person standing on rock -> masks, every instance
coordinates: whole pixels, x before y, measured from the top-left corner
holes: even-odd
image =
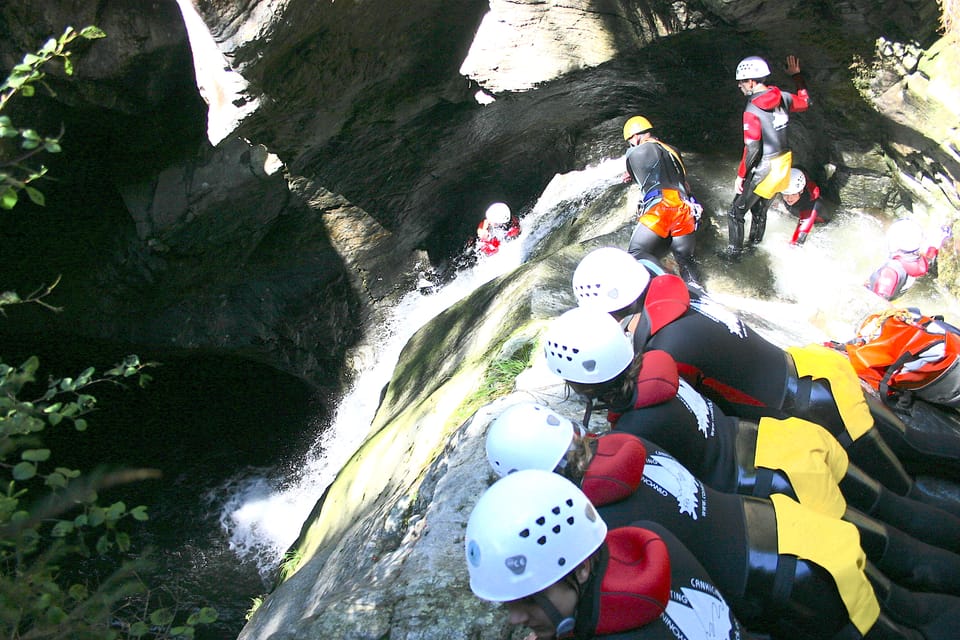
[[[677,261],[681,277],[688,282],[700,285],[700,274],[694,258],[696,240],[695,235],[702,208],[691,195],[681,154],[674,148],[664,143],[653,135],[653,126],[647,118],[638,115],[627,119],[623,129],[623,136],[630,146],[625,156],[626,162],[625,182],[633,182],[640,188],[640,201],[638,205],[638,221],[628,246],[629,253],[638,259],[648,255],[660,260],[671,250]]]
[[[745,221],[747,210],[752,214],[749,241],[753,245],[759,244],[764,236],[767,212],[772,197],[788,185],[792,159],[787,137],[790,113],[805,111],[809,107],[810,101],[797,56],[789,55],[786,59],[786,70],[792,77],[796,85],[796,94],[766,84],[771,69],[763,58],[753,56],[742,59],[736,70],[736,80],[741,91],[748,99],[742,118],[744,147],[735,182],[735,196],[728,215],[728,244],[726,255],[732,258],[739,257],[743,250]]]

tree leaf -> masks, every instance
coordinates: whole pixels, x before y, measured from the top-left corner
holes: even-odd
[[[32,463],[24,461],[14,466],[12,473],[14,479],[18,481],[24,481],[33,478],[36,474],[36,466]]]
[[[149,619],[152,624],[160,626],[169,626],[174,620],[174,613],[168,608],[160,608],[150,613]]]
[[[102,30],[96,26],[90,25],[80,30],[79,35],[84,38],[89,39],[95,39],[102,38],[106,37],[106,33]]]
[[[17,204],[18,198],[18,194],[12,187],[8,187],[0,197],[0,206],[4,209],[12,209]]]
[[[37,462],[42,462],[50,459],[50,449],[26,449],[21,454],[21,459],[26,461]]]

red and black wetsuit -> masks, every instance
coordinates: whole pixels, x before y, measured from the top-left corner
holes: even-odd
[[[915,279],[928,273],[930,264],[936,259],[938,252],[937,247],[929,247],[924,254],[917,254],[897,253],[890,257],[888,261],[871,275],[867,285],[873,292],[887,300],[892,300],[902,295],[913,283]]]
[[[907,462],[920,472],[954,478],[960,462],[960,439],[954,434],[928,433],[905,424],[879,403],[869,408],[878,418],[866,433],[854,439],[848,432],[827,379],[799,375],[792,355],[756,333],[734,313],[695,288],[688,288],[677,276],[663,275],[652,279],[643,300],[644,311],[622,320],[628,331],[633,333],[635,351],[661,350],[670,354],[676,362],[681,375],[700,392],[715,402],[725,414],[757,420],[764,416],[780,419],[796,417],[821,425],[834,435],[857,465],[897,494],[908,495],[915,487],[902,462]],[[944,506],[938,495],[916,494],[919,499]],[[882,439],[877,427],[885,428]],[[960,509],[949,508],[951,512],[960,514]]]
[[[678,465],[716,491],[764,498],[779,492],[801,502],[790,479],[791,470],[759,467],[755,464],[758,428],[777,428],[769,423],[761,426],[724,415],[714,404],[680,380],[674,397],[646,400],[638,395],[633,408],[621,414],[609,415],[615,432],[638,437],[670,452],[677,451]],[[895,503],[905,511],[896,518],[899,523],[916,516],[921,540],[854,508],[861,504],[869,512],[877,512],[879,504],[888,502],[892,496],[880,492],[874,483],[862,482],[855,468],[832,489],[850,497],[850,505],[841,517],[858,528],[867,557],[892,578],[906,587],[960,595],[960,555],[954,553],[960,543],[955,539],[960,533],[960,519],[928,505],[903,499]],[[919,524],[947,529],[928,536]],[[670,375],[661,368],[656,372],[657,386]],[[638,390],[643,394],[648,385],[638,384]],[[650,375],[641,368],[641,376]]]
[[[790,113],[805,111],[811,103],[802,74],[792,76],[796,86],[796,94],[783,91],[773,85],[759,94],[750,96],[743,114],[743,137],[744,147],[737,175],[743,179],[743,190],[735,196],[729,214],[728,228],[730,249],[737,253],[743,246],[746,211],[752,211],[750,242],[759,244],[764,234],[769,197],[763,197],[754,190],[767,177],[776,158],[789,150],[787,135]]]
[[[834,637],[841,630],[856,634],[848,609],[830,572],[809,557],[779,552],[777,510],[770,501],[715,492],[695,478],[678,461],[652,443],[625,433],[610,433],[594,440],[595,454],[583,478],[582,489],[612,529],[631,523],[638,517],[647,518],[675,534],[680,544],[697,558],[731,606],[737,618],[751,630],[769,633],[774,637]],[[870,577],[885,584],[883,593],[896,595],[896,608],[891,612],[902,625],[937,630],[928,637],[946,638],[945,632],[960,619],[960,598],[936,594],[917,594],[889,582],[882,574],[875,573]],[[911,637],[910,630],[891,622],[882,612],[866,638]],[[847,540],[852,546],[846,555],[851,561],[849,570],[857,571],[862,560],[855,535]],[[824,541],[822,545],[836,555],[841,541]],[[909,603],[924,614],[902,615]],[[863,575],[858,590],[871,592]],[[813,522],[818,518],[811,513],[803,517]],[[823,532],[810,531],[811,537]],[[891,606],[883,603],[881,611]]]
[[[641,520],[610,530],[600,552],[598,564],[582,589],[575,614],[574,639],[628,640],[750,640],[757,638],[743,629],[712,579],[691,551],[669,530],[656,522]]]
[[[807,177],[803,191],[799,195],[799,199],[791,205],[784,200],[783,205],[790,214],[798,217],[798,222],[790,242],[792,244],[800,245],[804,243],[819,217],[822,206],[819,187]]]

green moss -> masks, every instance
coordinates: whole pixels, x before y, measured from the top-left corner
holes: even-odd
[[[533,339],[522,342],[509,356],[492,360],[486,368],[483,379],[477,391],[466,399],[451,417],[451,423],[455,425],[461,424],[478,409],[497,398],[508,394],[513,391],[515,380],[517,376],[530,366],[537,343]]]

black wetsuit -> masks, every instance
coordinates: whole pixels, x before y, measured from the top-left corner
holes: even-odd
[[[602,546],[598,565],[581,591],[575,615],[575,638],[582,640],[594,638],[606,640],[676,640],[681,637],[690,640],[760,640],[743,629],[705,569],[677,537],[661,525],[650,521],[636,521],[608,532],[607,542]],[[638,569],[649,549],[642,542],[653,545],[665,559],[669,558],[669,573],[664,577],[669,583],[669,601],[664,612],[657,618],[636,623],[631,622],[631,601],[649,606],[650,599],[646,587],[635,591],[620,586],[636,581]],[[611,590],[611,583],[616,583],[621,589]],[[611,580],[614,575],[621,579]]]
[[[787,562],[778,558],[776,518],[773,505],[767,500],[718,492],[706,486],[671,456],[648,441],[644,441],[647,451],[642,480],[633,492],[616,502],[607,502],[585,482],[584,489],[609,527],[623,526],[642,516],[658,522],[676,535],[685,546],[700,560],[743,624],[753,631],[770,632],[777,621],[822,632],[828,637],[849,623],[849,616],[830,575],[819,566],[804,559]],[[782,593],[777,593],[771,587],[776,580],[782,581]],[[627,438],[632,436],[614,433],[600,438]],[[793,600],[798,596],[805,597],[815,593],[813,601]],[[794,585],[804,579],[810,584]]]
[[[670,530],[700,562],[733,608],[737,618],[750,630],[770,634],[773,638],[860,637],[830,572],[813,560],[779,552],[776,508],[768,500],[722,493],[708,488],[671,456],[651,442],[639,439],[646,447],[636,447],[629,434],[615,433],[600,437],[593,445],[598,450],[583,479],[583,489],[610,527],[616,528],[642,515]],[[960,620],[960,598],[938,594],[917,594],[889,582],[884,575],[873,570],[871,575],[862,576],[861,594],[869,577],[872,585],[883,585],[880,617],[868,634],[867,638],[913,637],[912,627],[923,629],[932,638],[952,638],[950,626]],[[856,570],[858,551],[850,550],[851,569]],[[637,480],[636,467],[642,467],[642,478]]]
[[[779,469],[758,469],[755,465],[757,426],[725,415],[713,404],[681,380],[678,395],[666,401],[626,411],[616,419],[613,429],[649,440],[667,451],[674,452],[682,465],[710,487],[722,492],[767,497],[774,493],[782,493],[794,499],[798,497],[786,472]],[[842,516],[860,531],[867,557],[891,578],[911,589],[960,594],[960,555],[934,544],[940,542],[956,545],[955,537],[960,531],[958,519],[931,506],[903,499],[899,505],[916,515],[917,524],[933,524],[937,527],[930,536],[931,544],[915,538],[850,506]],[[865,492],[869,487],[844,478],[839,487],[848,489],[852,503],[873,506],[881,501]],[[898,519],[902,522],[912,519],[907,516]]]
[[[928,473],[952,479],[960,470],[960,438],[956,434],[928,433],[905,424],[879,402],[866,396],[874,417],[874,427],[854,441],[849,434],[826,379],[799,376],[791,355],[758,334],[731,311],[691,286],[689,308],[650,336],[650,315],[645,309],[636,323],[631,316],[623,321],[625,325],[637,324],[633,335],[635,351],[658,349],[668,352],[676,361],[681,375],[699,391],[717,403],[726,414],[755,419],[765,416],[776,418],[798,417],[823,426],[841,442],[852,461],[895,493],[908,496],[915,487],[909,473]],[[915,494],[920,499],[947,508],[950,504],[938,496]],[[960,505],[952,505],[951,512],[960,515]]]
[[[688,198],[685,169],[679,152],[655,139],[651,139],[628,149],[626,156],[626,168],[634,183],[639,187],[641,196],[638,208],[639,220],[628,244],[628,252],[636,258],[651,257],[662,260],[670,250],[676,259],[682,277],[689,282],[698,283],[702,280],[694,256],[696,245],[695,223],[688,221],[689,227],[676,234],[672,232],[676,227],[673,220],[662,220],[662,226],[656,232],[644,224],[643,212],[661,202],[664,189],[675,190],[684,201]],[[684,213],[683,217],[689,217],[689,213]],[[665,208],[665,215],[670,215]]]

